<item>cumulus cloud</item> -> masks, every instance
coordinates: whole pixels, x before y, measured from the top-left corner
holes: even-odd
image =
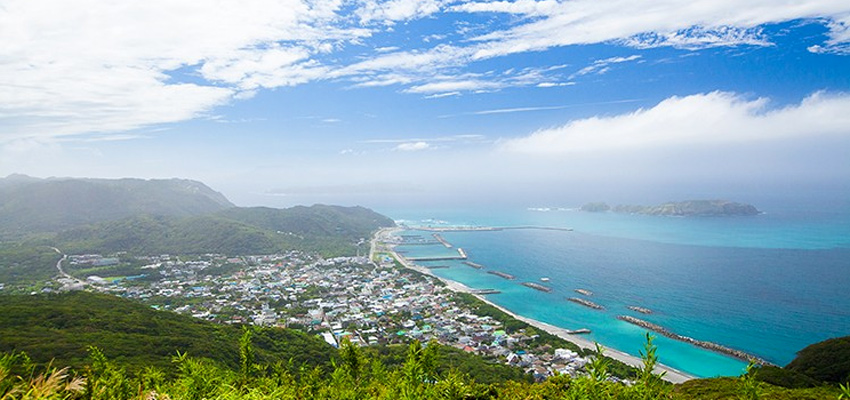
[[[339,28],[335,24],[341,1],[261,0],[249,2],[226,0],[210,4],[178,0],[155,0],[140,2],[109,0],[83,0],[71,2],[7,0],[0,9],[0,37],[3,43],[0,54],[0,122],[4,127],[4,140],[35,136],[47,137],[85,133],[127,131],[154,124],[171,123],[204,116],[212,109],[235,98],[250,97],[253,89],[299,84],[321,77],[326,71],[309,57],[329,50],[331,43],[359,38],[369,34],[368,30]],[[196,76],[187,80],[185,73]]]
[[[348,81],[355,87],[402,85],[406,92],[427,95],[484,91],[520,86],[552,87],[569,84],[551,70],[534,66],[538,70],[465,74],[465,67],[480,60],[561,46],[611,42],[640,48],[664,46],[695,48],[770,43],[760,26],[805,18],[825,25],[828,39],[810,51],[850,54],[850,3],[844,0],[815,0],[777,5],[775,0],[737,2],[730,0],[570,0],[469,1],[464,3],[449,0],[222,0],[211,4],[188,0],[152,0],[141,2],[110,0],[49,1],[45,0],[5,0],[0,10],[0,123],[5,141],[26,137],[120,132],[205,117],[222,104],[250,98],[262,90],[329,79]],[[429,48],[411,49],[409,42],[366,43],[374,34],[390,32],[393,23],[423,18],[455,18],[458,14],[503,13],[520,16],[503,25],[482,25],[484,33],[461,32],[462,40],[443,31],[420,33],[435,45]],[[350,45],[363,45],[371,51],[353,59],[345,56]],[[600,73],[615,60],[606,65],[592,66],[586,73]]]
[[[788,138],[824,135],[850,135],[850,94],[838,94],[816,93],[804,99],[798,104],[772,109],[769,100],[764,98],[748,100],[732,93],[722,92],[713,92],[683,97],[671,97],[651,108],[611,117],[598,117],[576,120],[559,127],[537,131],[525,137],[501,141],[497,148],[506,152],[537,154],[562,154],[617,150],[641,150],[679,145],[706,145],[779,140]]]
[[[418,151],[427,150],[433,147],[428,143],[423,141],[416,142],[410,142],[402,143],[393,148],[397,151]]]

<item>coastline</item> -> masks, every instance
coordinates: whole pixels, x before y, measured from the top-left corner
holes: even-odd
[[[406,268],[435,278],[441,281],[452,291],[469,294],[518,320],[575,344],[581,348],[595,350],[595,342],[570,334],[569,330],[540,321],[519,315],[487,299],[482,295],[475,292],[475,290],[459,282],[437,276],[431,270],[417,265],[396,252],[393,244],[384,242],[387,251]],[[659,363],[654,370],[655,374],[665,373],[663,379],[672,383],[681,383],[698,378],[665,365]],[[642,359],[615,349],[606,347],[603,354],[630,366],[638,368],[642,367]],[[378,231],[373,238],[370,254],[370,260],[376,251],[377,242],[382,238],[390,236],[394,233],[403,229],[396,227],[394,228],[385,228]]]

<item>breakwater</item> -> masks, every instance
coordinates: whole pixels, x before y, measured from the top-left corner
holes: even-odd
[[[447,265],[434,265],[432,266],[425,266],[425,268],[432,269],[446,269],[451,267]]]
[[[522,285],[530,288],[545,292],[550,292],[553,290],[549,287],[547,287],[536,283],[530,282],[523,282]]]
[[[566,299],[570,301],[590,308],[600,310],[604,310],[605,308],[604,307],[600,305],[584,299],[573,297],[571,297]]]
[[[621,315],[616,318],[621,320],[660,334],[669,338],[692,344],[702,348],[710,350],[737,358],[744,361],[754,360],[764,365],[774,365],[760,358],[742,351],[730,348],[716,343],[699,340],[686,336],[680,335],[670,331],[663,327],[644,320],[629,316]]]
[[[470,293],[477,294],[497,294],[501,293],[501,291],[494,289],[473,289]]]
[[[452,248],[452,245],[448,242],[438,233],[434,233],[432,236],[440,243],[446,247],[447,248]]]
[[[467,255],[465,251],[461,248],[457,248],[458,256],[437,256],[415,257],[405,257],[410,261],[414,262],[419,261],[435,261],[458,260],[463,260],[467,259]],[[403,253],[400,251],[396,251],[396,253]]]
[[[498,276],[502,278],[510,280],[514,280],[515,276],[503,272],[491,270],[486,273]]]
[[[467,261],[462,262],[462,263],[473,268],[478,269],[482,269],[483,267],[483,265],[468,261]]]
[[[627,308],[634,311],[644,314],[652,314],[652,310],[651,310],[647,308],[636,306],[628,306]]]

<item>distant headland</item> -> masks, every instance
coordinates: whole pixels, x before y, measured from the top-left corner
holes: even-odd
[[[725,200],[687,200],[689,201],[672,202],[668,202],[658,205],[649,206],[633,205],[619,205],[612,207],[603,202],[594,202],[583,205],[579,210],[587,212],[609,212],[635,214],[666,216],[748,216],[757,215],[761,213],[755,206],[749,204],[733,202]]]

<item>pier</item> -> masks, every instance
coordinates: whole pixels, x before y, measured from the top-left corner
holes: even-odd
[[[468,261],[467,261],[462,262],[462,263],[473,268],[478,269],[482,269],[483,267],[483,265]]]
[[[414,257],[405,257],[410,261],[415,262],[420,261],[436,261],[459,260],[466,260],[467,256],[465,252],[462,248],[457,248],[458,254],[457,256],[436,256]]]
[[[699,340],[672,332],[661,326],[630,316],[621,315],[616,318],[621,320],[660,334],[672,339],[682,341],[691,344],[745,361],[754,360],[764,365],[774,365],[760,358],[742,351],[730,348],[716,343]]]
[[[436,240],[447,248],[452,248],[453,246],[448,242],[438,233],[434,233],[433,236]]]
[[[432,232],[485,232],[509,230],[544,230],[557,231],[572,232],[573,228],[541,226],[505,226],[501,227],[483,226],[465,226],[443,227],[421,226],[408,226],[409,229]]]
[[[594,309],[601,310],[606,309],[602,306],[587,300],[579,298],[574,297],[567,298],[567,301],[568,300],[584,306]]]
[[[574,291],[580,294],[587,296],[592,296],[593,294],[593,292],[589,290],[583,289],[575,289]]]
[[[498,276],[502,278],[510,280],[514,280],[515,276],[503,272],[491,270],[486,273]]]
[[[475,289],[470,292],[473,294],[481,294],[479,295],[488,294],[497,294],[501,293],[501,291],[494,289]]]
[[[546,292],[550,292],[553,290],[550,288],[536,283],[530,282],[522,282],[521,284],[524,286],[541,291]]]

